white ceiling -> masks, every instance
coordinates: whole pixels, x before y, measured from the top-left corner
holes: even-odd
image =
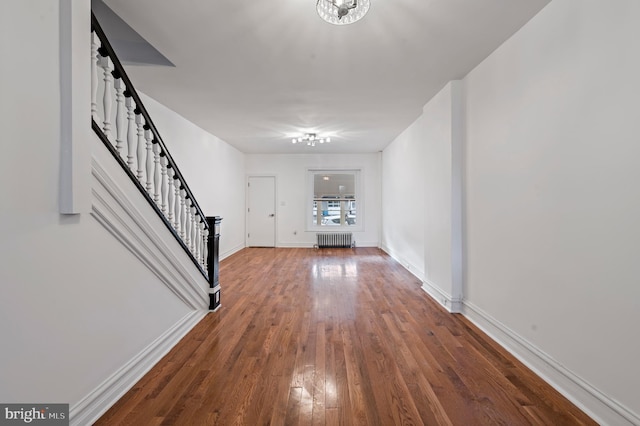
[[[380,151],[420,115],[424,104],[449,81],[463,77],[547,4],[550,0],[372,0],[369,12],[360,22],[345,26],[333,26],[317,16],[314,0],[244,1],[218,0],[105,0],[106,4],[176,66],[126,66],[137,89],[154,98],[206,130],[246,153],[352,153]],[[333,142],[313,147],[291,143],[291,138],[311,131],[331,138]]]

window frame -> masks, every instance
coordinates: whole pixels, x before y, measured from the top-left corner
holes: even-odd
[[[363,171],[359,168],[327,169],[326,168],[309,168],[307,171],[307,181],[305,199],[306,208],[304,209],[306,217],[305,222],[307,231],[312,232],[332,232],[363,231],[364,213],[364,208],[361,175]],[[314,220],[313,212],[314,210],[315,196],[314,179],[316,175],[326,175],[329,174],[346,174],[354,176],[354,191],[353,198],[347,197],[356,203],[356,223],[353,225],[344,224],[324,225],[318,225]],[[327,199],[328,203],[337,200]]]

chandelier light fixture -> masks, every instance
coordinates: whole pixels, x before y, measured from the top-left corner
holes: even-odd
[[[322,144],[331,142],[331,139],[328,137],[319,137],[314,133],[307,133],[301,137],[293,138],[292,141],[293,144],[302,143],[308,146],[315,147],[316,143]]]
[[[316,8],[320,17],[331,24],[340,25],[344,25],[353,23],[363,18],[368,11],[370,6],[370,0],[317,0]]]

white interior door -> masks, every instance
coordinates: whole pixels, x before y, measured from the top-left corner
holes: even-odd
[[[248,188],[248,232],[247,245],[251,247],[275,247],[275,176],[261,176],[259,177],[249,177]]]

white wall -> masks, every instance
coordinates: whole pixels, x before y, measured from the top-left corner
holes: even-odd
[[[426,173],[425,182],[424,236],[425,240],[425,270],[424,287],[435,299],[452,312],[459,312],[462,295],[461,266],[462,243],[461,238],[461,157],[462,146],[461,97],[461,81],[451,81],[423,107],[425,155],[423,159]]]
[[[425,290],[450,311],[460,310],[461,284],[461,183],[461,81],[454,81],[449,83],[424,106],[422,115],[383,151],[383,249],[423,280]]]
[[[635,324],[640,324],[640,264],[638,258],[640,203],[639,137],[640,131],[640,24],[640,3],[636,0],[555,0],[465,78],[467,127],[466,140],[466,303],[490,317],[548,357],[551,364],[562,367],[609,398],[608,403],[616,408],[616,402],[636,414],[630,417],[640,424],[640,400],[638,396],[640,345]],[[588,411],[600,410],[593,401],[582,399]],[[622,420],[600,417],[602,421],[617,425]]]
[[[73,215],[58,214],[61,147],[61,95],[59,67],[60,2],[48,0],[12,0],[0,2],[0,54],[3,60],[0,82],[0,124],[4,150],[0,158],[0,236],[0,342],[0,402],[58,402],[71,404],[73,423],[88,424],[148,368],[199,319],[206,308],[206,282],[170,234],[157,238],[142,232],[140,226],[153,225],[153,229],[162,229],[157,216],[149,216],[151,208],[128,180],[92,132],[83,140],[94,166],[81,167],[89,172],[79,178],[89,180],[93,188],[90,212]],[[88,26],[89,0],[72,2],[76,11],[85,12]],[[74,89],[88,95],[87,80],[80,80]],[[107,172],[103,185],[98,183],[100,166]],[[180,285],[191,286],[181,294]]]
[[[426,282],[450,297],[452,276],[451,266],[451,171],[452,157],[451,153],[452,119],[451,112],[452,104],[450,83],[448,84],[423,107],[425,155],[422,159],[425,171],[425,198],[424,223]]]
[[[640,54],[640,3],[635,0],[555,0],[462,80],[463,119],[455,125],[450,103],[453,99],[448,86],[426,104],[422,116],[383,151],[383,244],[397,258],[406,258],[423,247],[392,218],[400,215],[417,231],[425,229],[425,286],[440,292],[449,278],[447,251],[447,222],[456,188],[449,188],[448,163],[463,170],[462,208],[463,212],[462,243],[465,252],[462,312],[602,424],[640,424],[640,401],[638,395],[640,347],[634,327],[640,322],[640,264],[635,260],[640,233],[640,190],[639,144]],[[424,218],[414,217],[396,206],[416,179],[425,179]],[[446,145],[452,132],[463,132],[463,157],[456,160]]]
[[[276,175],[276,219],[276,246],[285,247],[311,247],[315,242],[316,231],[306,231],[307,170],[311,168],[342,169],[361,169],[361,188],[363,192],[364,212],[364,227],[362,231],[354,231],[354,237],[358,246],[379,246],[380,204],[380,161],[379,154],[373,154],[265,154],[246,154],[246,176],[267,175]]]
[[[220,255],[221,259],[244,247],[245,223],[245,193],[244,154],[220,139],[202,129],[148,96],[141,94],[141,98],[157,129],[205,215],[210,216],[219,216],[223,218],[221,230],[220,247]]]
[[[384,201],[382,205],[382,240],[381,247],[421,280],[425,280],[424,253],[425,182],[426,170],[424,163],[426,148],[424,119],[421,115],[416,121],[384,149],[382,156],[382,196]]]

